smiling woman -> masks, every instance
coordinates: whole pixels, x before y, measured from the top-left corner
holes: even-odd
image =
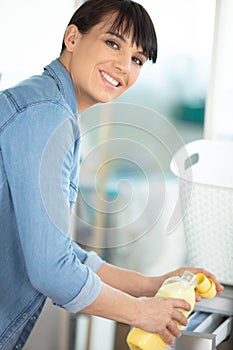
[[[74,14],[69,23],[64,36],[60,60],[70,74],[76,89],[79,113],[96,103],[101,102],[108,102],[118,97],[136,82],[139,75],[141,66],[149,59],[155,63],[157,56],[157,40],[153,24],[148,14],[142,6],[134,2],[129,1],[89,0],[82,5]]]
[[[141,46],[139,49],[135,44],[131,45],[132,37],[126,37],[109,31],[112,24],[113,18],[111,17],[107,20],[103,21],[91,28],[87,34],[82,34],[74,24],[68,26],[64,39],[66,47],[61,56],[60,61],[65,67],[68,72],[69,72],[75,86],[78,103],[78,110],[81,112],[99,102],[108,102],[118,97],[135,83],[139,75],[141,66],[147,59],[142,52]]]
[[[161,300],[152,298],[165,278],[170,276],[150,277],[131,271],[121,269],[105,262],[94,252],[86,252],[70,237],[69,230],[71,210],[76,200],[78,189],[79,167],[80,132],[78,124],[78,113],[99,102],[108,102],[119,96],[136,82],[143,64],[148,59],[155,62],[157,55],[157,41],[152,22],[144,8],[133,1],[125,0],[89,0],[82,5],[74,15],[65,32],[62,54],[45,67],[43,73],[32,77],[0,93],[0,284],[0,348],[4,350],[23,347],[42,309],[47,297],[57,306],[61,307],[72,313],[82,312],[103,317],[142,328],[146,331],[160,334],[167,343],[171,344],[172,336],[180,336],[176,323],[186,325],[187,321],[178,308],[189,310],[189,305],[183,300]],[[218,292],[222,292],[222,287],[215,280]],[[207,272],[207,276],[214,280],[214,276]]]

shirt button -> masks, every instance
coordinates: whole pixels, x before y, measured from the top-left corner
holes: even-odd
[[[16,347],[16,349],[22,348],[21,344],[17,344]]]
[[[27,314],[25,312],[22,317],[25,319],[27,318]]]

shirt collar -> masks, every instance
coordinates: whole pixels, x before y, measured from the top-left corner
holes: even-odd
[[[71,78],[69,74],[65,68],[60,62],[57,58],[44,68],[45,72],[43,73],[52,76],[56,81],[58,87],[67,102],[72,110],[73,114],[76,115],[78,114],[78,108],[76,94],[74,86]]]

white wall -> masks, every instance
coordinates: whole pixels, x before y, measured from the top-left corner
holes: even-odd
[[[74,11],[74,0],[42,0],[38,1],[34,0],[12,0],[10,1],[0,0],[0,43],[1,47],[0,64],[0,72],[2,76],[0,83],[0,89],[7,87],[30,75],[40,73],[45,65],[49,63],[59,55],[62,43],[63,36],[65,28],[70,18]]]
[[[214,43],[213,49],[212,60],[211,78],[208,93],[206,114],[205,117],[205,137],[208,138],[228,139],[233,140],[233,106],[232,102],[233,90],[233,47],[232,43],[233,31],[233,0],[217,0]]]

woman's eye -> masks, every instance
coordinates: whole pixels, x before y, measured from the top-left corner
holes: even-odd
[[[114,41],[110,40],[106,40],[105,42],[107,45],[108,46],[114,49],[119,49],[119,45]]]
[[[143,64],[143,61],[137,57],[134,57],[132,58],[135,63],[140,66],[144,65]]]

